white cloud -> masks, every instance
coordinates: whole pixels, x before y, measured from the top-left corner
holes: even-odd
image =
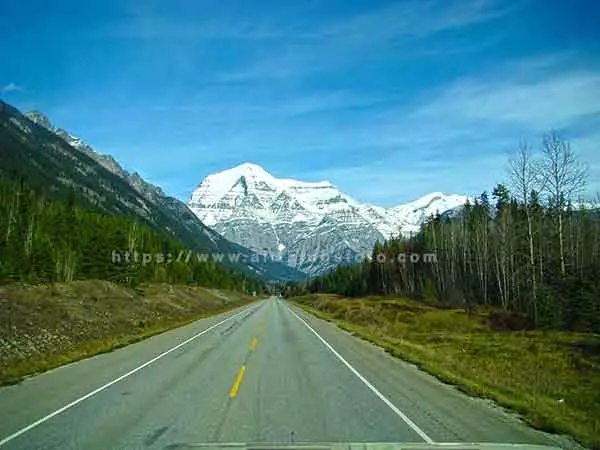
[[[600,115],[600,73],[567,65],[562,57],[532,58],[529,71],[526,61],[516,61],[497,68],[495,74],[482,74],[478,77],[464,78],[443,87],[409,108],[404,105],[388,111],[376,120],[360,123],[335,140],[323,140],[323,144],[341,148],[354,144],[376,149],[380,160],[353,167],[339,167],[311,173],[313,178],[330,176],[336,184],[352,186],[350,193],[367,200],[380,199],[388,204],[398,203],[398,198],[406,199],[431,190],[476,194],[506,180],[506,165],[510,152],[514,150],[522,139],[528,139],[535,147],[543,134],[556,128],[569,139],[581,160],[590,165],[590,176],[586,196],[593,196],[600,188],[600,134],[594,131]]]
[[[245,123],[250,120],[254,123],[261,121],[270,121],[283,118],[291,118],[313,113],[322,113],[351,108],[364,108],[387,103],[391,99],[378,96],[366,95],[343,90],[319,90],[275,96],[267,91],[249,90],[234,91],[230,90],[219,90],[211,87],[198,93],[190,102],[177,105],[155,104],[150,108],[155,111],[183,111],[199,114],[207,114],[213,117],[223,117],[230,123],[237,120]]]
[[[216,80],[220,82],[236,82],[266,78],[279,78],[298,77],[328,68],[338,63],[356,59],[357,54],[361,54],[366,58],[373,58],[380,52],[388,59],[390,54],[381,50],[390,45],[394,45],[396,58],[403,56],[434,54],[440,45],[444,47],[446,54],[448,43],[444,40],[432,41],[428,39],[440,33],[459,29],[494,20],[516,10],[515,5],[508,8],[499,6],[499,2],[492,0],[472,0],[457,2],[448,2],[441,0],[412,0],[377,9],[372,10],[334,21],[300,29],[296,28],[288,37],[292,39],[283,40],[276,53],[269,51],[267,55],[243,68],[220,74]],[[473,47],[474,43],[467,43],[467,50]],[[483,41],[476,46],[486,45]]]
[[[393,4],[389,6],[364,13],[324,26],[321,32],[324,36],[336,36],[344,39],[377,40],[401,37],[416,37],[421,38],[429,36],[445,31],[457,29],[492,20],[505,15],[514,8],[499,7],[499,2],[492,0],[473,0],[457,2],[450,2],[431,0],[414,0]]]
[[[134,39],[165,39],[188,40],[237,39],[245,40],[250,39],[281,39],[289,36],[286,30],[266,24],[258,24],[251,21],[238,19],[224,20],[205,20],[201,22],[188,19],[170,19],[157,15],[147,14],[142,16],[112,23],[96,32],[101,36],[108,36],[113,38]]]
[[[492,79],[463,79],[446,88],[443,93],[416,111],[415,115],[424,119],[438,120],[442,117],[453,122],[481,121],[491,123],[521,125],[533,131],[542,132],[571,125],[578,121],[600,113],[600,73],[589,71],[572,71],[554,74],[536,82],[513,79],[498,80]]]
[[[13,82],[11,82],[6,85],[2,87],[1,91],[6,93],[11,92],[26,92],[25,88]]]

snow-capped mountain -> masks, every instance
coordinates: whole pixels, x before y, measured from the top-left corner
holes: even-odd
[[[433,192],[422,197],[414,201],[391,208],[387,210],[393,217],[398,227],[399,226],[402,233],[414,233],[418,231],[425,220],[438,212],[442,214],[448,211],[458,209],[464,205],[468,197],[454,194],[448,195],[438,192]]]
[[[269,257],[280,258],[284,262],[311,275],[322,273],[342,263],[356,261],[370,253],[375,241],[387,239],[394,235],[416,232],[425,219],[437,212],[442,213],[464,204],[467,197],[459,195],[445,195],[438,192],[427,195],[415,201],[389,209],[362,203],[343,193],[329,182],[306,182],[289,179],[278,179],[256,164],[246,163],[239,166],[206,177],[192,194],[189,203],[190,208],[205,223],[228,239]]]

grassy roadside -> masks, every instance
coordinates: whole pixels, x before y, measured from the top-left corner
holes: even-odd
[[[163,284],[151,284],[132,289],[104,281],[77,281],[43,286],[12,285],[0,287],[0,385],[17,383],[25,376],[46,371],[64,364],[116,349],[179,326],[250,303],[256,299],[239,293],[189,286],[175,286]]]
[[[426,371],[472,395],[491,399],[521,414],[530,425],[547,431],[568,434],[591,448],[600,448],[600,336],[577,333],[532,331],[495,331],[490,322],[491,311],[480,310],[469,317],[463,310],[438,308],[402,298],[375,298],[350,299],[331,295],[318,294],[292,298],[295,303],[314,315],[333,322],[345,329],[384,348],[393,355],[414,363]]]

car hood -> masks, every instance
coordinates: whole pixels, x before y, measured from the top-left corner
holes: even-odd
[[[168,449],[172,450],[181,449],[188,449],[205,448],[211,450],[316,450],[439,450],[443,449],[452,450],[515,450],[519,449],[528,450],[561,450],[560,447],[541,445],[506,443],[385,443],[183,443],[169,445]]]

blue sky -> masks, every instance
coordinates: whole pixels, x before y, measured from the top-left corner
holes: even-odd
[[[121,164],[184,201],[205,175],[248,161],[262,165],[275,176],[317,181],[327,179],[355,198],[384,206],[396,205],[432,191],[477,194],[506,178],[506,158],[524,139],[537,146],[543,133],[555,129],[569,140],[581,159],[590,165],[588,197],[600,190],[600,3],[593,1],[414,0],[405,2],[316,0],[264,2],[234,1],[4,1],[0,18],[0,97],[23,110],[38,109],[47,114],[53,122],[85,140],[102,153],[112,154]]]

